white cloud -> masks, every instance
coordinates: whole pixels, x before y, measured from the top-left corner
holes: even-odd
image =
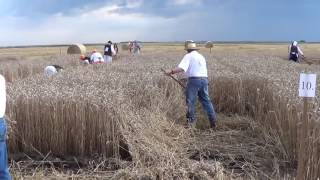
[[[20,19],[16,18],[4,18],[0,20],[6,24],[6,28],[0,28],[0,43],[2,46],[13,45],[24,45],[47,44],[67,44],[76,42],[85,43],[103,43],[108,40],[117,41],[125,41],[134,39],[143,40],[149,40],[150,35],[154,35],[154,32],[161,32],[161,28],[156,30],[150,31],[153,27],[166,27],[166,24],[171,20],[161,17],[149,16],[139,13],[124,14],[119,11],[122,7],[116,5],[112,5],[90,10],[86,9],[83,13],[71,16],[64,15],[63,13],[57,13],[47,18],[45,21],[34,26],[23,26],[33,20],[25,18]]]
[[[129,1],[124,1],[124,4],[118,3],[108,3],[108,5],[96,8],[90,7],[86,7],[75,9],[72,13],[66,14],[58,12],[40,21],[36,21],[28,18],[0,17],[0,21],[5,24],[4,28],[0,28],[0,42],[1,46],[14,45],[56,44],[68,44],[77,42],[82,43],[103,43],[109,40],[116,41],[126,41],[135,39],[145,41],[172,41],[189,39],[198,40],[212,40],[212,37],[227,38],[232,34],[233,24],[232,19],[223,7],[216,9],[210,13],[204,12],[188,12],[183,15],[169,18],[153,15],[149,13],[144,14],[143,12],[131,11],[135,13],[128,13],[132,10],[127,11],[129,7],[134,8],[140,7],[143,0],[139,0]],[[198,3],[203,1],[180,0],[178,3]]]
[[[144,2],[144,0],[126,0],[126,7],[129,8],[137,8],[142,6]]]
[[[189,4],[197,5],[201,5],[202,4],[202,0],[174,0],[170,2],[174,5],[191,5]]]

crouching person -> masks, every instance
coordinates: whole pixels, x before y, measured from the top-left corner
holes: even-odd
[[[4,118],[6,105],[6,93],[5,80],[3,76],[1,74],[0,77],[0,179],[3,180],[10,180],[11,178],[11,176],[9,172],[8,165],[7,146],[6,141],[7,131],[7,127],[6,122]]]
[[[48,77],[53,75],[57,73],[62,71],[63,69],[64,68],[58,65],[50,65],[46,67],[45,66],[44,72],[45,76],[49,76]]]
[[[103,57],[101,53],[97,52],[98,51],[94,49],[92,52],[91,56],[90,57],[90,62],[92,62],[92,64],[100,64],[105,62]]]
[[[91,59],[90,61],[90,57],[83,55],[81,55],[80,57],[80,61],[81,60],[83,64],[88,65],[88,64],[92,64]]]
[[[291,60],[295,62],[299,62],[299,57],[302,56],[300,57],[304,58],[304,55],[302,51],[298,45],[298,43],[299,42],[295,41],[289,46],[288,50],[289,52],[289,60]]]

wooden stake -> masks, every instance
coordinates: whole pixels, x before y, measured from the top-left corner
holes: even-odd
[[[300,133],[299,138],[300,144],[299,148],[298,161],[297,180],[303,180],[305,179],[306,165],[307,158],[308,134],[308,129],[309,125],[308,114],[308,99],[309,98],[305,97],[303,99],[303,112],[301,120],[301,124],[302,123],[299,129],[298,130]]]

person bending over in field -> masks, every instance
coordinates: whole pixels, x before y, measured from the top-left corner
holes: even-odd
[[[188,77],[186,92],[187,114],[187,121],[188,125],[192,127],[196,123],[195,109],[195,104],[198,97],[203,107],[207,113],[211,128],[216,128],[216,115],[213,104],[211,102],[208,90],[208,77],[207,72],[206,61],[204,57],[197,51],[200,50],[196,47],[196,43],[192,42],[187,44],[186,45],[185,49],[187,53],[183,58],[180,63],[176,68],[166,71],[166,75],[170,75],[178,73],[185,72]]]
[[[8,169],[8,165],[7,148],[6,140],[7,138],[7,127],[5,118],[4,118],[6,106],[6,92],[5,79],[1,74],[0,76],[0,179],[3,180],[10,180],[11,178],[11,176]]]
[[[63,71],[63,67],[62,67],[58,65],[50,65],[46,67],[45,66],[44,72],[45,76],[49,76],[48,77],[53,75],[59,72]]]
[[[298,43],[299,42],[295,41],[291,44],[290,44],[288,49],[289,53],[289,60],[296,61],[294,62],[299,62],[299,56],[301,55],[302,58],[304,58],[304,54],[303,53],[298,45]]]
[[[103,57],[101,53],[97,52],[98,51],[94,49],[92,52],[91,57],[90,55],[90,60],[92,63],[93,64],[98,64],[103,63],[105,62]]]
[[[81,60],[83,64],[87,65],[88,64],[92,64],[91,59],[90,61],[90,57],[83,55],[81,55],[80,57],[80,61]]]

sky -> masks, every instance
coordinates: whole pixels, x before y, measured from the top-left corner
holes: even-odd
[[[2,25],[0,29],[0,46],[59,44],[82,43],[103,43],[109,40],[117,42],[133,40],[150,41],[182,41],[186,40],[205,41],[209,40],[214,41],[290,41],[295,40],[320,41],[320,0],[0,0],[0,21]]]

